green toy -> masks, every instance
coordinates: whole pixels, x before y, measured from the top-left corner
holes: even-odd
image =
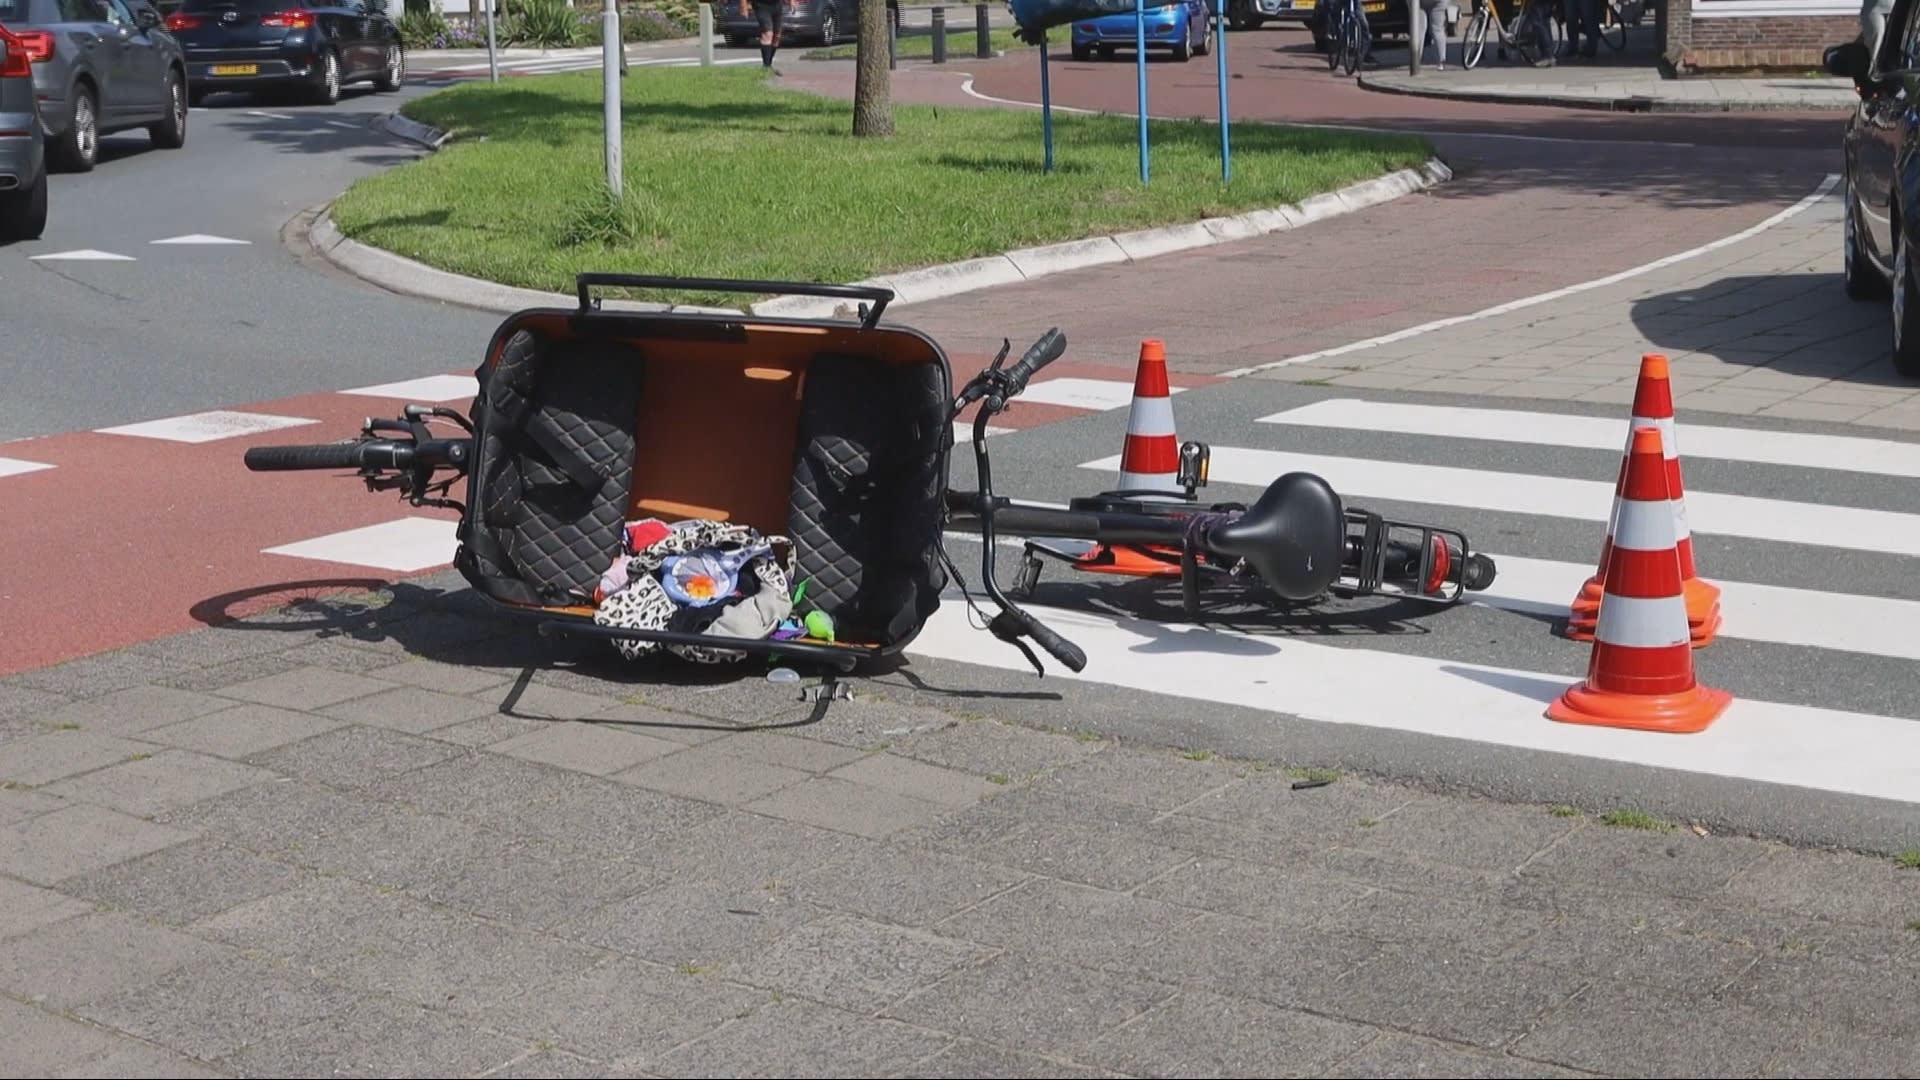
[[[830,643],[835,641],[835,629],[833,621],[829,615],[823,611],[817,609],[807,613],[804,619],[804,623],[810,636]]]

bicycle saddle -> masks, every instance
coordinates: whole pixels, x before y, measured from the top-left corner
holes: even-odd
[[[1287,600],[1304,601],[1320,596],[1340,575],[1346,544],[1346,522],[1341,498],[1323,478],[1307,472],[1290,472],[1274,480],[1253,504],[1235,520],[1211,528],[1205,546],[1219,557],[1243,560],[1271,590]]]

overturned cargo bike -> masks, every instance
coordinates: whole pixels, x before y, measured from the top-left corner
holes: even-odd
[[[1004,595],[994,573],[995,530],[1182,552],[1186,565],[1237,566],[1287,601],[1389,589],[1445,603],[1492,582],[1493,564],[1452,530],[1400,523],[1346,507],[1322,478],[1301,472],[1278,478],[1252,506],[1108,497],[1060,511],[994,495],[985,438],[986,423],[1065,349],[1064,337],[1052,330],[1009,366],[1006,349],[956,395],[948,356],[928,335],[879,321],[893,293],[877,287],[581,273],[577,307],[528,308],[507,317],[488,342],[471,411],[410,404],[399,419],[371,419],[357,439],[324,445],[249,447],[244,462],[253,471],[353,469],[371,489],[459,512],[454,566],[473,588],[547,632],[605,637],[629,659],[661,650],[707,664],[767,655],[852,671],[900,654],[924,627],[956,572],[941,543],[945,528],[981,534],[981,584],[998,610],[986,628],[1042,667],[1027,638],[1075,672],[1085,669],[1085,654]],[[857,304],[857,318],[805,318],[605,305],[594,289],[617,287],[817,296]],[[972,423],[979,491],[949,491],[948,468],[956,416],[978,402]],[[446,497],[459,478],[468,478],[465,500]]]

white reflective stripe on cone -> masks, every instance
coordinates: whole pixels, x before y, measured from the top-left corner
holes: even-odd
[[[1649,598],[1624,597],[1609,591],[1604,596],[1595,633],[1596,640],[1615,646],[1649,648],[1669,647],[1691,643],[1691,634],[1684,596]]]
[[[1136,473],[1123,471],[1119,475],[1118,490],[1157,490],[1173,492],[1184,492],[1177,481],[1177,475],[1173,472],[1157,474]]]
[[[1129,435],[1168,436],[1175,435],[1174,417],[1170,397],[1141,397],[1135,396],[1129,418],[1128,431]]]
[[[1613,534],[1615,547],[1629,550],[1647,552],[1672,552],[1676,547],[1670,504],[1629,500],[1621,501],[1621,510]]]
[[[1663,457],[1669,461],[1678,458],[1677,442],[1675,436],[1675,420],[1671,417],[1653,418],[1636,415],[1631,419],[1629,429],[1629,447],[1631,443],[1631,434],[1634,429],[1645,426],[1653,426],[1659,430],[1663,449]]]

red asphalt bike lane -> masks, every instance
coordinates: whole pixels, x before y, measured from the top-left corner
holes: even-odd
[[[1099,266],[912,306],[896,315],[957,348],[988,350],[1004,335],[1027,340],[1058,323],[1072,342],[1104,357],[1128,357],[1144,338],[1162,338],[1174,372],[1220,373],[1366,339],[1615,273],[1740,232],[1806,196],[1836,167],[1842,113],[1643,114],[1436,99],[1365,90],[1352,78],[1330,74],[1303,30],[1271,29],[1227,35],[1235,161],[1247,159],[1250,121],[1390,129],[1425,134],[1456,176],[1433,190],[1279,234],[1165,255],[1140,263]],[[1040,101],[1038,53],[1024,46],[989,61],[958,55],[947,65],[905,61],[892,75],[895,101],[951,107],[1015,107]],[[1136,115],[1136,68],[1129,58],[1080,63],[1058,41],[1050,47],[1050,81],[1055,106]],[[1210,56],[1185,63],[1149,60],[1148,112],[1153,117],[1215,118],[1218,110],[1217,67]],[[793,90],[850,98],[851,64],[786,63],[780,84]],[[1035,108],[1032,143],[980,148],[983,158],[1037,163],[1042,153],[1039,111]],[[1074,114],[1056,111],[1056,124],[1072,123]],[[1151,183],[1174,183],[1160,170]]]
[[[242,459],[250,446],[325,443],[354,437],[367,417],[397,417],[408,399],[319,393],[217,408],[316,422],[198,443],[89,431],[0,443],[0,458],[52,467],[9,475],[0,467],[0,548],[9,558],[0,583],[0,677],[240,617],[305,598],[371,589],[448,565],[398,571],[349,562],[276,554],[265,550],[412,517],[454,521],[452,510],[412,507],[392,492],[369,492],[355,475],[345,471],[249,472]],[[1134,367],[1080,362],[1073,346],[1028,387],[1044,397],[1045,384],[1061,378],[1119,383],[1130,393]],[[1088,408],[1018,401],[993,421],[993,427],[1017,431],[1090,413]],[[991,359],[978,353],[949,353],[956,389]],[[1219,380],[1180,375],[1174,385],[1194,388]],[[447,493],[457,500],[466,496],[463,479]],[[436,403],[467,410],[471,399]],[[970,422],[977,404],[961,414]]]

